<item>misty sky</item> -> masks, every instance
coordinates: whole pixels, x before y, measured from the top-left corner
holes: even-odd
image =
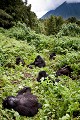
[[[65,0],[28,0],[28,4],[31,4],[32,6],[31,10],[35,12],[38,18],[39,18],[43,15],[48,11],[54,9],[64,2]],[[68,2],[80,2],[80,0],[66,0]]]

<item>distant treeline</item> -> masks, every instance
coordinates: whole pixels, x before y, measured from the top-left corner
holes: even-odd
[[[32,4],[28,5],[27,0],[24,1],[24,2],[21,0],[5,0],[7,1],[1,0],[0,3],[0,27],[2,27],[8,29],[15,25],[16,25],[16,24],[19,20],[21,23],[25,23],[27,27],[29,27],[34,30],[37,32],[35,33],[41,33],[47,35],[56,35],[61,29],[63,24],[74,23],[78,25],[79,27],[80,25],[80,21],[78,20],[74,17],[69,18],[66,20],[64,20],[61,16],[57,17],[56,16],[52,16],[49,18],[43,20],[41,19],[37,19],[37,17],[35,13],[31,11],[31,5]]]
[[[33,28],[35,26],[37,18],[35,13],[31,11],[31,4],[29,5],[27,5],[27,0],[24,1],[26,2],[24,2],[21,0],[9,0],[3,1],[5,0],[0,0],[0,27],[8,28],[12,27],[15,23],[19,21],[22,22],[26,23],[27,26],[31,28]]]

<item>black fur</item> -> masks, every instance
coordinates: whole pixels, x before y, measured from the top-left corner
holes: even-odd
[[[46,66],[45,62],[41,56],[39,54],[35,59],[35,61],[29,65],[35,65],[35,67],[40,67],[38,68],[45,67]]]
[[[40,71],[38,74],[37,81],[40,82],[42,81],[40,80],[43,76],[44,80],[48,75],[45,71]]]
[[[70,66],[65,66],[61,68],[56,72],[56,78],[58,76],[65,75],[71,77],[72,68],[71,70]]]
[[[37,81],[40,82],[41,82],[41,78],[43,78],[45,80],[47,76],[48,78],[48,79],[52,81],[54,86],[55,82],[59,82],[61,80],[57,79],[53,80],[46,72],[47,71],[40,71],[38,74]]]
[[[22,66],[26,65],[25,64],[24,60],[18,56],[16,59],[16,65],[20,65],[21,62]]]
[[[36,114],[38,113],[38,109],[42,107],[42,106],[39,102],[38,104],[37,96],[33,95],[31,92],[31,88],[29,87],[24,87],[23,89],[19,91],[16,97],[12,96],[9,96],[5,99],[4,99],[2,104],[4,109],[6,108],[9,109],[13,109],[19,113],[20,115],[28,117],[26,116],[31,117],[32,117]]]
[[[49,57],[50,61],[51,60],[53,59],[54,61],[56,54],[55,53],[51,53]]]

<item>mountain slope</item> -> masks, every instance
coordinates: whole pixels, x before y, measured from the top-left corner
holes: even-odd
[[[70,17],[77,17],[75,18],[80,19],[80,3],[67,3],[65,2],[62,4],[54,10],[51,10],[41,17],[41,19],[44,19],[50,17],[51,15],[60,16],[61,16],[65,19],[69,18]]]

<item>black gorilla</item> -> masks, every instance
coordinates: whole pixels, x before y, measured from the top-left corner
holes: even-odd
[[[46,76],[47,78],[48,76],[48,79],[52,81],[54,85],[56,83],[54,82],[59,82],[60,80],[59,79],[55,79],[55,81],[45,72],[47,71],[40,71],[38,74],[37,81],[40,82],[41,82],[41,78],[43,77],[45,81]]]
[[[55,53],[51,53],[49,57],[50,61],[51,60],[53,59],[54,61],[56,54]]]
[[[16,65],[20,65],[21,62],[22,66],[26,65],[25,64],[24,60],[18,56],[16,59]]]
[[[38,74],[37,81],[40,82],[42,81],[40,79],[43,77],[45,81],[46,76],[47,77],[48,77],[48,73],[47,75],[46,71],[40,71]]]
[[[39,54],[35,59],[35,61],[29,65],[35,65],[35,67],[40,67],[38,68],[45,67],[45,65],[46,65],[44,60],[43,59]]]
[[[61,75],[65,75],[71,77],[72,68],[71,70],[70,66],[65,66],[61,68],[56,72],[56,77]]]
[[[20,115],[28,117],[26,116],[31,117],[32,117],[36,114],[37,114],[39,108],[43,107],[42,106],[39,102],[38,104],[37,96],[36,96],[31,93],[31,88],[29,87],[24,87],[23,89],[19,91],[16,97],[12,96],[9,96],[5,99],[4,99],[2,104],[4,109],[6,108],[9,109],[13,109],[19,113]]]
[[[9,63],[7,63],[4,67],[12,68],[15,69],[15,66],[13,64]]]

